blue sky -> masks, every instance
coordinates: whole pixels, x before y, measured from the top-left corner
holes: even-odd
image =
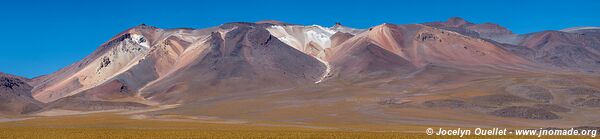
[[[334,0],[330,1],[307,0],[295,1],[271,0],[258,1],[242,0],[180,1],[172,0],[167,1],[137,0],[105,0],[93,2],[85,1],[34,1],[21,0],[17,1],[0,1],[0,43],[0,72],[8,73],[28,77],[32,77],[51,73],[81,59],[96,49],[99,45],[118,33],[128,28],[142,23],[163,28],[187,27],[202,28],[219,25],[226,22],[243,21],[251,22],[270,19],[299,24],[315,24],[330,26],[337,22],[353,27],[364,28],[384,23],[404,24],[446,20],[448,17],[458,16],[475,23],[492,22],[502,25],[517,33],[525,33],[546,30],[555,30],[577,26],[600,26],[600,1],[594,0],[571,0],[565,1],[531,0],[527,1],[523,0],[456,0],[440,1],[436,0],[420,1],[388,1],[368,0],[356,1],[348,0],[338,1]]]

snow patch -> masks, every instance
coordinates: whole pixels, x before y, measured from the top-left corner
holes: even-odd
[[[332,30],[337,31],[335,32],[349,33],[353,35],[356,35],[360,33],[365,31],[364,29],[360,29],[352,28],[340,25],[339,26],[335,26],[330,28]]]
[[[306,53],[309,49],[309,44],[312,43],[317,45],[320,47],[318,55],[313,56],[318,60],[326,66],[326,70],[321,76],[318,81],[314,82],[317,84],[325,80],[326,77],[329,76],[331,69],[330,65],[324,60],[325,54],[324,50],[331,47],[331,41],[330,37],[338,31],[329,28],[325,28],[321,26],[317,25],[306,26],[290,25],[284,26],[278,25],[274,25],[267,29],[270,33],[284,43],[291,46],[296,49]]]
[[[144,36],[136,34],[132,34],[131,36],[133,41],[137,43],[146,48],[150,48],[149,44],[147,39],[144,38]]]
[[[288,32],[283,26],[272,26],[272,27],[267,29],[272,35],[276,37],[281,41],[286,44],[291,46],[301,51],[303,51],[303,43],[294,36],[296,35],[292,35],[292,32]]]
[[[329,64],[327,64],[329,63],[319,58],[316,59],[318,60],[324,64],[325,64],[326,68],[325,72],[322,74],[318,81],[315,82],[315,84],[318,84],[324,81],[329,75],[331,71],[331,68]]]
[[[276,37],[283,42],[301,51],[305,51],[308,44],[312,42],[318,45],[323,49],[331,47],[330,38],[337,31],[317,25],[307,26],[286,26],[274,25],[267,29],[272,35]]]
[[[587,26],[585,27],[577,27],[569,28],[561,30],[559,31],[568,32],[573,32],[581,30],[594,29],[600,29],[600,27]]]
[[[316,43],[321,47],[324,49],[326,48],[330,48],[331,46],[331,42],[330,38],[334,33],[335,35],[336,31],[317,25],[312,25],[310,29],[305,32],[305,35],[308,40],[309,41],[305,43],[307,44],[312,41],[312,42]]]

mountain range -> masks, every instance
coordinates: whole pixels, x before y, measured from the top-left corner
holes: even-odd
[[[30,79],[2,73],[0,77],[0,115],[43,115],[51,112],[63,114],[112,110],[135,111],[160,108],[164,109],[135,113],[147,117],[159,117],[166,114],[216,117],[223,119],[250,121],[267,121],[291,123],[414,124],[458,125],[466,126],[485,125],[544,126],[562,127],[585,126],[600,126],[597,120],[600,108],[600,27],[578,27],[555,31],[551,30],[524,34],[516,34],[506,28],[494,23],[475,24],[454,16],[446,21],[415,24],[384,24],[364,29],[351,28],[338,23],[331,27],[324,27],[317,25],[299,25],[270,20],[252,23],[246,22],[227,23],[214,27],[199,29],[185,28],[163,29],[143,24],[123,31],[99,46],[96,50],[81,60],[50,74]]]

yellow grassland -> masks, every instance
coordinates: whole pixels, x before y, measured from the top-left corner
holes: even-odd
[[[157,120],[137,120],[131,119],[126,116],[113,113],[101,113],[93,114],[72,116],[42,117],[21,121],[9,122],[0,123],[0,138],[13,139],[35,139],[39,138],[44,139],[114,139],[187,139],[221,138],[244,139],[352,139],[409,139],[432,138],[458,138],[460,137],[440,136],[428,136],[423,133],[425,126],[402,125],[394,126],[356,125],[351,126],[339,125],[321,125],[334,128],[317,128],[279,125],[272,123],[219,124],[196,122],[161,121]],[[463,138],[471,139],[506,138],[536,138],[538,137],[496,136],[468,136]],[[566,138],[563,136],[543,137],[546,138]],[[589,138],[591,137],[570,137],[568,138]]]

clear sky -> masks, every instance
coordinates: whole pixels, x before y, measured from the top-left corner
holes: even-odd
[[[189,27],[202,28],[219,25],[226,22],[242,21],[251,22],[270,19],[299,24],[316,24],[331,27],[336,21],[350,27],[365,28],[383,23],[406,24],[445,20],[450,17],[458,16],[475,23],[492,22],[502,25],[517,33],[526,33],[547,30],[555,30],[577,26],[600,26],[600,1],[596,0],[480,0],[450,0],[444,1],[432,0],[392,1],[364,0],[360,1],[344,0],[296,0],[292,1],[278,0],[209,0],[183,1],[169,0],[163,1],[143,0],[106,0],[91,2],[83,0],[73,1],[52,1],[2,0],[0,4],[0,26],[2,27],[0,35],[0,72],[32,77],[51,73],[83,58],[114,35],[128,28],[142,23],[163,28]]]

